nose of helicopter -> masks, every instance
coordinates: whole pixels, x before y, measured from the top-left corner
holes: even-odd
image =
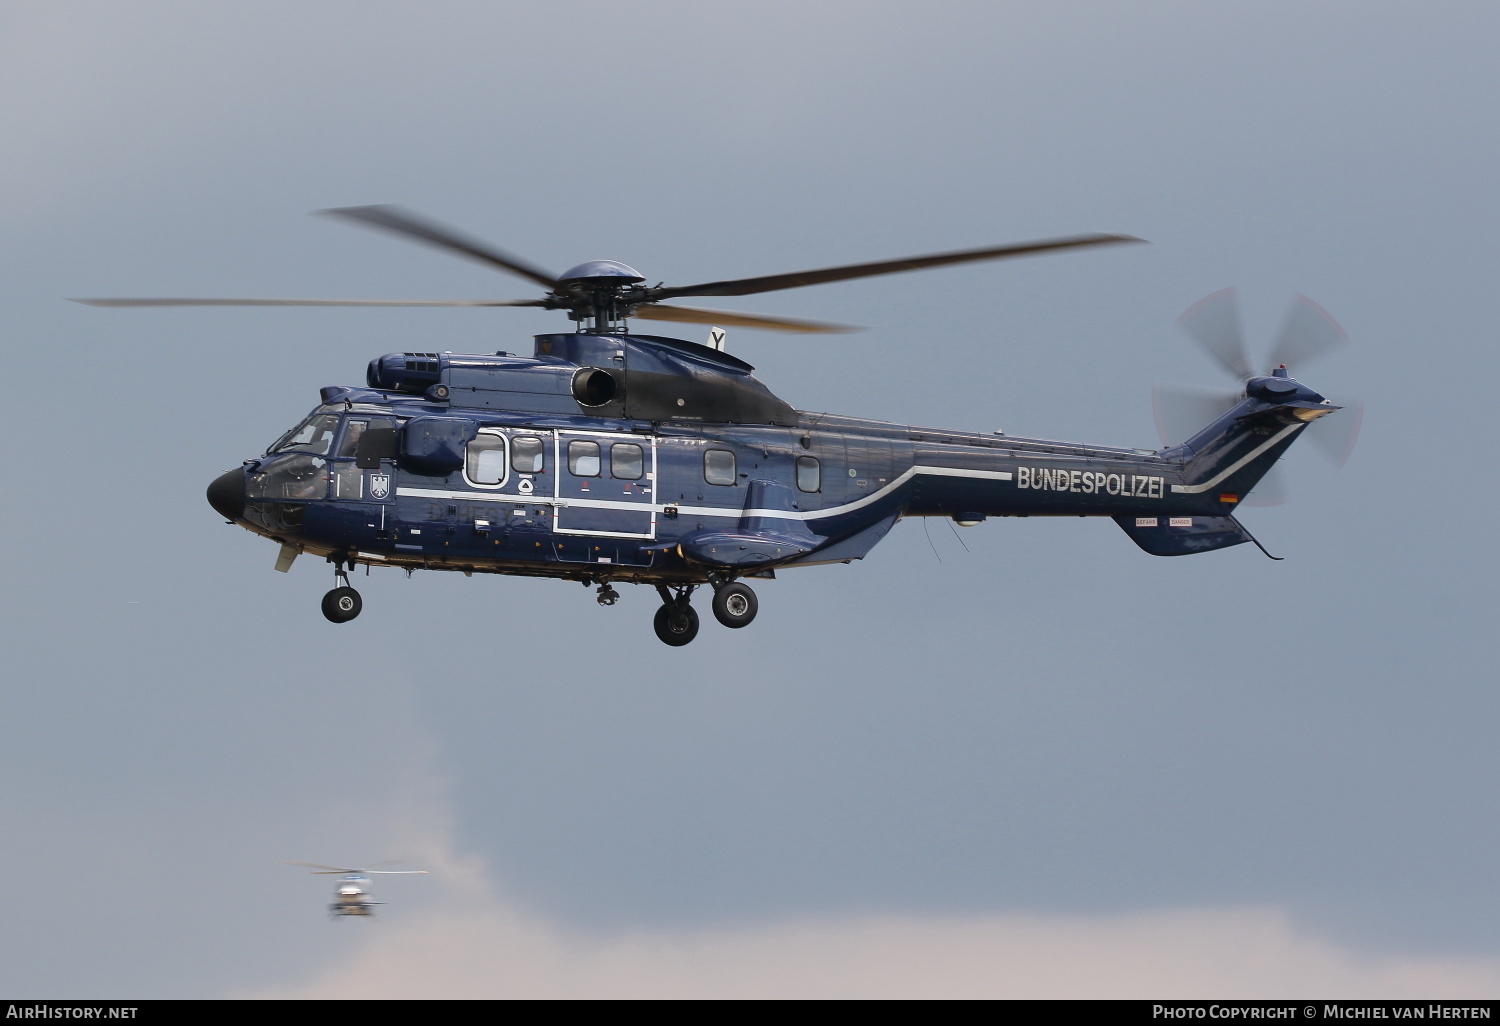
[[[241,518],[244,512],[245,498],[244,468],[235,468],[214,479],[207,489],[207,502],[218,512],[229,520],[236,520]]]

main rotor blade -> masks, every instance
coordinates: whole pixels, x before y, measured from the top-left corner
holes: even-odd
[[[1285,319],[1271,356],[1271,366],[1287,365],[1294,377],[1302,366],[1349,344],[1348,336],[1333,318],[1320,306],[1305,296],[1299,294],[1294,299]]]
[[[1153,409],[1158,433],[1164,445],[1170,446],[1179,445],[1212,423],[1235,406],[1243,396],[1243,392],[1158,384],[1153,385],[1152,393]]]
[[[865,330],[860,327],[840,324],[717,310],[708,310],[658,304],[646,304],[638,307],[632,316],[641,319],[718,325],[803,333],[845,333]]]
[[[421,870],[366,870],[362,872],[378,875],[420,874],[426,875],[429,871]]]
[[[299,861],[283,861],[282,864],[290,865],[321,870],[327,873],[340,873],[357,872],[357,870],[335,867],[322,864],[317,864]]]
[[[727,296],[744,295],[947,265],[1019,256],[1059,249],[1145,241],[1131,236],[1095,233],[1085,235],[981,249],[959,251],[838,267],[653,290],[653,295],[661,299],[689,296]]]
[[[387,205],[374,205],[327,209],[317,212],[326,216],[343,218],[416,239],[438,248],[445,249],[528,279],[549,289],[556,287],[557,281],[553,275],[523,260],[463,235],[455,230]]]
[[[1364,411],[1364,402],[1357,399],[1343,401],[1344,409],[1317,419],[1304,431],[1304,435],[1317,451],[1337,467],[1342,466],[1352,453],[1360,432]]]
[[[199,298],[89,298],[69,301],[95,307],[128,308],[157,307],[267,307],[286,306],[309,307],[545,307],[546,300],[497,301],[493,300],[383,300],[361,299],[271,299]]]
[[[1237,291],[1231,287],[1209,295],[1191,307],[1179,317],[1177,324],[1204,347],[1206,351],[1241,382],[1255,375],[1247,355],[1238,310]]]

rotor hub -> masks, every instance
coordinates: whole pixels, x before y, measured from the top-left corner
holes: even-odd
[[[646,279],[633,268],[615,260],[593,260],[577,265],[565,272],[557,279],[560,284],[567,285],[578,283],[585,283],[591,285],[619,285],[640,283]]]

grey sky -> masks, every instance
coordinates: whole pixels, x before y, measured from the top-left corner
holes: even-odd
[[[326,924],[324,882],[275,863],[421,856],[436,838],[529,917],[583,934],[750,929],[807,917],[1145,914],[1184,907],[1273,909],[1301,929],[1372,957],[1497,959],[1494,559],[1491,395],[1496,375],[1496,9],[1479,3],[857,3],[294,4],[0,3],[0,272],[8,404],[0,813],[4,818],[0,992],[31,995],[198,996],[291,986],[357,954],[364,942],[462,897],[438,876],[384,882],[379,922]],[[1004,521],[961,532],[907,521],[862,565],[790,572],[763,588],[756,625],[669,651],[649,631],[655,598],[636,588],[606,610],[575,584],[383,572],[362,581],[364,616],[337,628],[317,613],[328,572],[308,561],[275,575],[273,546],[220,523],[201,494],[211,477],[255,453],[316,402],[319,385],[358,382],[370,357],[405,349],[522,350],[560,317],[525,310],[92,310],[61,302],[68,295],[212,295],[526,298],[530,286],[402,242],[306,215],[314,208],[399,201],[554,269],[605,256],[675,284],[1087,231],[1135,233],[1153,243],[736,299],[729,307],[871,325],[832,340],[730,331],[729,347],[799,408],[1112,444],[1152,445],[1151,381],[1217,382],[1171,322],[1205,293],[1240,286],[1251,336],[1266,347],[1293,292],[1307,293],[1339,319],[1356,344],[1305,376],[1316,388],[1368,402],[1360,449],[1337,475],[1294,447],[1295,504],[1244,513],[1279,564],[1245,547],[1186,559],[1149,558],[1107,521]]]

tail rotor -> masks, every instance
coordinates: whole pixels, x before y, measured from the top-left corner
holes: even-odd
[[[1257,370],[1248,353],[1241,324],[1237,289],[1227,288],[1205,297],[1179,317],[1177,324],[1240,385],[1237,389],[1209,389],[1159,384],[1153,386],[1153,409],[1158,433],[1165,446],[1180,445],[1235,406],[1244,396],[1244,381],[1282,366],[1296,373],[1309,364],[1348,347],[1349,337],[1327,311],[1304,295],[1295,296],[1272,347],[1265,369]],[[1336,467],[1342,465],[1353,451],[1363,417],[1363,402],[1340,397],[1341,415],[1317,419],[1304,431],[1316,451]],[[1242,502],[1246,506],[1279,505],[1290,498],[1284,476],[1274,467]]]

